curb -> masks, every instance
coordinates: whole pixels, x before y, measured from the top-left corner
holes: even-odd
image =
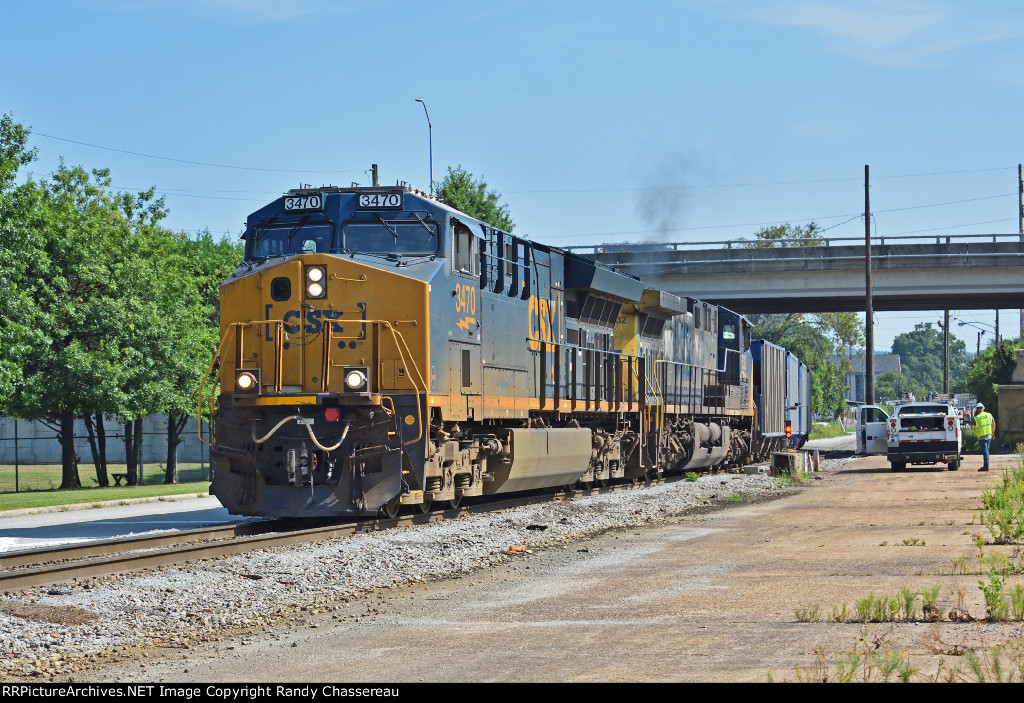
[[[149,497],[79,503],[8,510],[0,511],[0,519],[19,516],[87,510],[111,507],[173,501],[177,502],[194,499],[211,497],[208,493],[201,495],[194,493],[172,494],[164,496],[153,496]]]

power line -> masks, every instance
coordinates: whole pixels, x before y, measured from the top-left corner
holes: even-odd
[[[785,185],[799,185],[846,182],[863,182],[863,178],[859,176],[846,178],[829,178],[781,181],[714,184],[689,184],[685,185],[618,188],[570,189],[535,189],[506,191],[506,194],[577,194],[600,193],[676,191],[694,189],[759,187]],[[989,172],[1011,170],[1010,167],[996,167],[992,168],[926,172],[880,176],[877,179],[893,179]]]
[[[1008,222],[1016,222],[1018,218],[1007,218],[1005,219],[993,220],[971,223],[967,223],[955,225],[934,228],[901,232],[891,234],[885,236],[896,236],[938,231],[943,231],[966,227],[971,227],[988,224],[996,224]]]
[[[874,210],[873,213],[886,213],[928,208],[959,204],[1006,197],[1017,196],[1016,192],[1012,193],[977,197],[973,198],[922,205],[910,206],[881,210]]]
[[[349,173],[363,173],[366,169],[342,170],[306,170],[276,169],[240,166],[194,161],[170,157],[148,154],[88,143],[50,135],[39,132],[32,132],[32,134],[46,138],[88,147],[147,158],[170,161],[180,163],[228,169],[280,173],[291,173],[295,174],[308,173],[332,173],[336,174]]]

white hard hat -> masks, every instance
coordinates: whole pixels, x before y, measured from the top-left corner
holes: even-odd
[[[984,404],[979,402],[978,404],[977,402],[976,408],[979,408],[984,409]]]

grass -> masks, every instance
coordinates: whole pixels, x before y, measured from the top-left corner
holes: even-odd
[[[807,665],[794,664],[793,679],[780,679],[799,683],[906,682],[943,683],[974,682],[1011,683],[1024,682],[1024,648],[1017,640],[1009,640],[1002,644],[973,649],[943,641],[939,630],[934,625],[927,648],[932,655],[942,655],[935,673],[926,673],[913,666],[908,652],[901,650],[892,639],[892,632],[872,633],[865,629],[858,640],[845,652],[830,656],[820,647],[814,651],[813,661]],[[770,670],[765,677],[768,682],[776,682],[775,676]]]
[[[782,470],[777,478],[777,481],[780,486],[787,487],[792,487],[801,485],[808,476],[798,469],[795,474],[791,474],[788,470]]]
[[[15,466],[11,464],[0,464],[0,493],[23,491],[40,491],[57,489],[61,482],[61,468],[60,464],[19,465],[16,478]],[[182,463],[178,465],[178,482],[194,482],[209,478],[210,464]],[[93,464],[82,460],[79,465],[79,477],[84,487],[99,487]],[[149,484],[162,483],[164,474],[164,464],[145,464],[143,472],[144,481]],[[126,464],[110,463],[108,467],[108,479],[113,484],[112,473],[126,473]]]
[[[144,470],[145,485],[100,488],[96,484],[95,473],[91,464],[80,464],[79,475],[84,487],[76,490],[57,490],[60,480],[60,467],[51,465],[29,466],[23,465],[18,468],[18,491],[14,493],[13,466],[0,465],[0,488],[9,492],[0,492],[0,511],[22,509],[28,509],[77,504],[97,504],[107,501],[125,501],[129,499],[152,498],[183,495],[209,494],[210,481],[204,477],[209,475],[209,467],[197,464],[184,464],[179,467],[179,484],[163,485],[163,467],[159,465],[147,465]],[[125,472],[125,465],[111,464],[107,475]]]
[[[843,436],[849,433],[837,422],[829,423],[813,423],[809,435],[809,439],[813,440]]]
[[[100,488],[85,488],[73,490],[58,490],[30,491],[0,494],[0,511],[37,508],[87,503],[92,504],[107,501],[123,501],[140,498],[158,498],[162,496],[179,495],[209,494],[210,481],[202,481],[167,485],[162,484],[128,487]]]

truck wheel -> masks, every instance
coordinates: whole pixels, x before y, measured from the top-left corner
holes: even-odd
[[[906,470],[906,466],[907,466],[906,462],[891,462],[891,471],[902,471]]]
[[[955,460],[948,463],[947,467],[949,471],[956,471],[960,468],[961,462],[959,458]]]

